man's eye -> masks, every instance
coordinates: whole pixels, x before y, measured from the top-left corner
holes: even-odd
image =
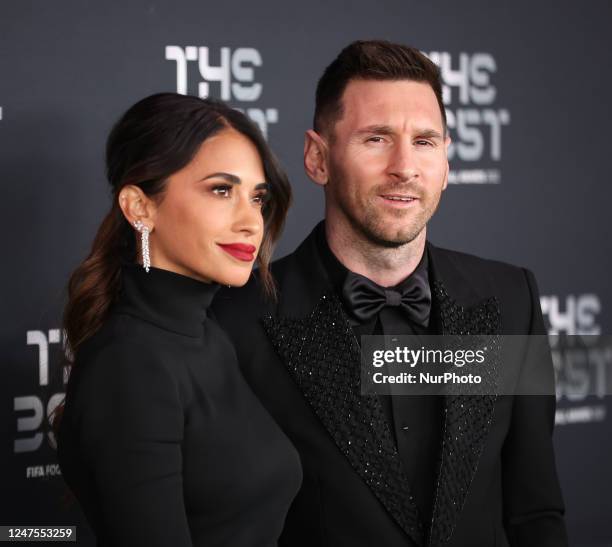
[[[384,142],[384,138],[379,136],[375,136],[367,139],[367,142],[381,143]]]
[[[231,190],[231,186],[227,185],[221,185],[213,187],[212,192],[217,195],[224,197],[229,197],[230,195]]]
[[[417,139],[416,144],[426,146],[433,146],[433,144],[431,141],[425,140],[418,140]]]

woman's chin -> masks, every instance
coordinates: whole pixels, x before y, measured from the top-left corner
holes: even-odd
[[[243,272],[240,272],[234,275],[228,275],[218,276],[220,277],[212,280],[222,285],[233,287],[241,287],[245,285],[248,281],[251,274],[251,270]]]

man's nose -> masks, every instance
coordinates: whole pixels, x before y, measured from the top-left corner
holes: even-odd
[[[402,139],[396,143],[391,153],[387,170],[388,174],[394,178],[401,181],[408,181],[418,177],[418,170],[416,152],[410,139]]]

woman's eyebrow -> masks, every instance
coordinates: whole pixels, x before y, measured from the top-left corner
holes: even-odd
[[[241,179],[237,176],[229,173],[221,172],[217,172],[206,176],[199,180],[202,181],[213,178],[221,178],[232,184],[241,184]]]

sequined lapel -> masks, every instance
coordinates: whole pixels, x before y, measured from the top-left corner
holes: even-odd
[[[265,329],[277,352],[293,376],[311,407],[355,470],[405,532],[419,545],[423,545],[423,533],[416,506],[409,489],[407,476],[403,468],[388,425],[378,398],[374,396],[362,396],[360,392],[360,350],[347,318],[337,297],[332,292],[322,296],[310,315],[305,318],[292,319],[287,317],[274,318],[270,316],[264,319]]]
[[[265,329],[278,354],[287,367],[317,415],[351,465],[406,533],[420,546],[424,541],[423,530],[395,444],[378,398],[360,395],[360,350],[341,305],[334,293],[317,253],[314,234],[311,234],[291,257],[286,269],[276,314],[264,318]],[[495,396],[446,396],[440,460],[429,538],[430,547],[442,545],[451,538],[482,454],[494,412]],[[493,334],[499,332],[500,314],[498,300],[479,294],[473,280],[465,278],[445,252],[428,244],[433,299],[432,318],[439,326],[440,334]]]
[[[435,547],[443,545],[451,539],[479,463],[493,418],[496,398],[492,390],[488,394],[464,396],[446,396],[439,471],[437,479],[429,538],[429,545]],[[497,298],[479,298],[476,304],[469,306],[462,305],[449,295],[443,279],[450,278],[456,283],[461,283],[461,276],[442,260],[440,251],[429,245],[432,269],[434,308],[438,315],[437,319],[442,334],[466,335],[471,334],[498,335],[500,326],[500,308]],[[462,300],[472,300],[479,297],[472,291],[466,299],[465,293],[472,290],[473,282],[465,281]],[[493,384],[497,373],[494,369],[492,379]],[[495,387],[489,384],[487,388]]]

